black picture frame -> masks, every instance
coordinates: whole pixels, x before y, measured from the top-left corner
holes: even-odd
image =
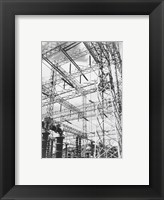
[[[149,199],[160,200],[164,199],[164,122],[163,124],[164,116],[164,2],[160,0],[91,0],[20,0],[0,0],[0,197],[3,199],[75,199],[113,199],[117,200],[122,199]],[[150,115],[149,119],[150,139],[149,138],[150,150],[149,164],[150,168],[150,185],[131,185],[109,186],[105,185],[89,186],[85,185],[59,186],[35,186],[15,185],[15,116],[16,112],[15,107],[15,36],[15,15],[67,15],[149,15],[149,43],[150,47],[149,56],[149,106]]]

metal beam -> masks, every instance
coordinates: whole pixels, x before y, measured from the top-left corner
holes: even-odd
[[[71,57],[65,50],[61,48],[61,50],[63,53],[67,58],[79,71],[84,78],[88,81],[87,77],[84,75],[81,69],[78,65]]]
[[[60,95],[60,96],[64,94],[69,93],[69,94],[62,97],[64,100],[73,99],[81,96],[81,94],[74,92],[72,90],[70,91],[65,92],[61,92],[55,95],[58,95],[56,96]],[[85,95],[91,94],[96,92],[97,91],[97,87],[94,87],[90,89],[86,89],[85,91]],[[42,97],[42,101],[48,100],[49,99],[49,95],[48,97],[44,92],[44,91],[41,93],[47,96],[45,97],[46,96]],[[47,106],[49,103],[50,102],[43,102],[42,107]],[[55,101],[51,102],[54,103],[55,103]]]
[[[87,137],[88,133],[84,133],[84,132],[72,127],[72,126],[67,125],[63,123],[62,122],[63,130],[63,131],[69,133],[80,136],[81,137],[87,139]],[[59,121],[54,120],[55,123],[60,124],[62,123]]]
[[[67,101],[65,100],[61,97],[59,95],[53,94],[53,95],[55,99],[54,101],[60,104],[61,105],[62,105],[66,108],[75,112],[78,113],[79,116],[84,117],[84,113],[79,109],[78,108]],[[42,86],[42,93],[45,95],[50,97],[51,95],[45,86]],[[55,102],[49,102],[49,103],[48,105],[53,103]]]
[[[65,81],[69,83],[70,85],[76,89],[76,91],[77,91],[83,95],[84,91],[81,87],[81,85],[75,81],[75,79],[63,69],[60,67],[60,69],[58,65],[57,67],[57,64],[52,63],[49,59],[44,56],[42,56],[42,59],[45,61],[55,70],[63,77]]]
[[[60,44],[61,45],[55,46],[56,47],[50,49],[47,51],[43,53],[42,52],[42,56],[44,56],[48,58],[55,54],[59,52],[61,47],[66,47],[66,44],[68,44],[68,42],[64,42]],[[42,49],[42,51],[43,51],[43,50]]]
[[[91,56],[92,56],[96,63],[99,63],[99,61],[97,57],[92,50],[92,49],[87,42],[83,42],[86,48],[89,52]]]
[[[99,67],[97,64],[93,64],[95,65],[92,65],[92,67],[88,66],[85,66],[85,67],[81,69],[84,75],[85,73],[85,75],[92,72],[94,72],[97,76],[99,75],[95,72],[98,71]],[[81,72],[78,71],[74,72],[71,71],[71,76],[75,78],[80,76]],[[57,78],[56,83],[58,84],[62,82],[60,75],[57,75]],[[43,84],[48,84],[49,82],[48,81]],[[45,66],[47,66],[46,64]]]
[[[78,112],[74,111],[70,113],[68,110],[64,109],[63,108],[62,113],[59,111],[55,111],[53,114],[53,118],[56,119],[61,119],[62,123],[63,122],[66,120],[70,121],[75,120],[82,119],[83,117],[83,115],[78,116]],[[85,111],[86,115],[84,117],[88,118],[87,119],[91,117],[96,117],[96,111],[98,104],[98,103],[97,101],[94,105],[93,103],[86,104],[86,109]],[[108,104],[105,105],[105,112],[104,112],[108,117],[109,118],[109,114],[110,116],[113,112],[112,107],[112,105],[108,103]],[[81,106],[79,106],[77,107],[80,112],[83,112],[83,107]],[[101,112],[102,108],[103,107],[99,108],[100,113],[99,111],[98,115],[99,115],[103,114]],[[47,115],[46,114],[44,115],[43,113],[43,117]]]

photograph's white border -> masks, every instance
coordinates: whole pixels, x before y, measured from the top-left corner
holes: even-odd
[[[15,16],[16,31],[15,35],[16,47],[16,121],[16,181],[16,185],[149,185],[149,17],[147,16]],[[41,63],[41,41],[123,41],[123,159],[41,159]]]

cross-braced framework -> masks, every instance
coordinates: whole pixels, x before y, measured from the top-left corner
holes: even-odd
[[[122,42],[115,41],[105,42],[72,42],[42,42],[42,158],[122,158]]]

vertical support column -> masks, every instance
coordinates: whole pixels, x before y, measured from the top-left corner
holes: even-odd
[[[104,121],[104,91],[102,91],[102,123],[103,137],[103,145],[105,148],[105,134]]]
[[[60,122],[62,122],[63,116],[61,113],[60,118]],[[60,111],[62,114],[62,104],[60,104]]]
[[[81,158],[81,138],[79,136],[79,140],[78,151],[78,157]]]
[[[89,65],[91,68],[91,55],[89,55]]]
[[[65,158],[69,157],[68,156],[68,144],[66,142],[65,147]]]
[[[50,101],[49,108],[49,117],[52,117],[53,115],[53,109],[54,105],[53,104],[54,98],[55,84],[56,86],[55,79],[55,73],[56,72],[52,71],[51,80],[51,85],[49,89],[50,91],[49,90],[50,96],[50,98],[49,103]]]
[[[46,131],[42,133],[42,158],[46,158],[47,156],[48,140],[48,137],[50,133],[47,131]]]
[[[115,112],[115,108],[114,103],[112,103],[113,113],[113,117],[115,126],[115,130],[118,143],[118,147],[117,145],[118,150],[117,148],[118,154],[119,159],[121,156],[121,151],[120,146],[121,148],[120,140],[120,136],[117,128],[117,124],[116,115],[114,114]]]
[[[50,156],[52,159],[53,153],[53,138],[51,141],[50,148],[51,146],[50,152]]]
[[[77,136],[76,139],[76,158],[81,158],[81,138]]]
[[[69,68],[69,72],[71,75],[71,62]]]
[[[119,115],[121,115],[122,110],[121,97],[120,92],[118,78],[117,67],[115,64],[115,74],[116,78],[117,92],[117,100],[119,111]]]
[[[93,158],[94,154],[94,146],[95,146],[93,141],[91,141],[91,155]]]
[[[63,145],[63,141],[64,137],[57,137],[56,151],[56,158],[62,158]]]
[[[97,116],[97,117],[99,124],[100,127],[102,132],[102,138],[101,149],[100,153],[102,158],[104,158],[105,154],[104,151],[105,153],[105,128],[104,124],[105,126],[104,107],[104,93],[106,90],[106,82],[104,68],[102,60],[102,57],[103,59],[102,54],[100,58],[101,62],[99,68],[99,75],[98,92],[98,98],[100,102],[99,103],[101,109],[99,110],[98,108],[100,115],[101,116]]]
[[[46,158],[46,153],[47,141],[42,141],[42,158]]]
[[[85,120],[83,117],[83,133],[84,137],[88,138],[87,137],[87,134],[86,136],[87,130],[87,125],[86,116],[87,118],[86,113],[86,102],[87,100],[86,95],[84,95],[82,96],[83,106],[83,114],[85,118]],[[82,153],[85,158],[86,150],[87,140],[84,138],[83,141],[83,153]]]
[[[86,113],[86,99],[87,101],[86,95],[84,95],[82,96],[83,100],[83,112],[84,116],[83,121],[83,132],[85,137],[87,135],[85,135],[87,132],[87,127],[86,116],[87,118]],[[85,118],[85,119],[84,120],[84,118]]]
[[[65,80],[63,84],[63,89],[65,89]]]
[[[79,146],[78,143],[78,139],[79,139],[77,135],[76,140],[76,158],[78,158],[78,150]]]
[[[47,144],[46,148],[47,146],[46,151],[46,157],[49,158],[50,158],[50,142],[51,141],[47,140]]]

